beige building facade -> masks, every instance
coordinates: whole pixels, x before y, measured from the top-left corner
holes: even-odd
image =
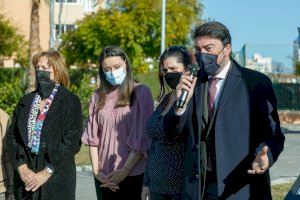
[[[30,26],[31,4],[31,0],[0,0],[0,13],[4,15],[18,30],[20,34],[24,35],[26,40],[29,40],[30,34]],[[49,20],[49,6],[46,1],[42,0],[39,11],[40,21],[40,45],[42,49],[49,49],[49,35],[50,31]],[[16,64],[12,58],[2,58],[2,67],[14,67]]]
[[[23,36],[24,34],[26,40],[29,40],[30,36],[30,26],[31,4],[31,0],[0,0],[0,13],[4,15],[19,31]],[[104,0],[98,0],[96,3],[95,0],[63,0],[61,17],[61,21],[62,33],[68,30],[74,29],[76,21],[81,19],[88,13],[96,11],[96,9],[105,7],[106,1]],[[40,22],[40,45],[43,51],[49,49],[50,45],[50,0],[41,0],[39,11]],[[59,19],[58,19],[60,7],[59,0],[54,0],[54,20],[55,26],[53,27],[57,30],[59,22]],[[3,67],[14,67],[16,63],[14,63],[13,59],[2,58],[3,60]],[[56,33],[54,29],[54,38]]]
[[[30,32],[30,26],[31,4],[31,0],[0,0],[0,13],[4,15],[14,26],[18,28],[19,32],[20,33],[25,36],[26,40],[29,40]],[[48,49],[49,47],[50,19],[49,20],[50,14],[49,5],[46,0],[41,0],[41,3],[39,11],[40,21],[40,45],[42,49]]]

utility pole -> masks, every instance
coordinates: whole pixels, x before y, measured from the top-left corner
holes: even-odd
[[[50,49],[54,48],[55,42],[55,31],[54,16],[54,1],[56,0],[50,0],[50,39],[49,43],[50,41],[49,47],[50,45]]]
[[[62,25],[61,20],[63,5],[63,0],[60,0],[59,3],[58,20],[58,28],[57,32],[56,29],[54,19],[54,12],[55,0],[50,0],[50,45],[49,45],[51,49],[57,49],[59,44],[59,40],[62,32]]]
[[[161,54],[162,54],[165,48],[165,24],[166,18],[165,20],[166,8],[166,0],[162,0],[162,9],[161,13],[162,11],[161,26]]]
[[[63,4],[63,0],[59,0],[59,5],[58,20],[58,28],[57,35],[56,35],[54,48],[57,49],[58,49],[60,43],[60,39],[62,32],[62,25],[61,20],[62,14]]]
[[[298,27],[298,39],[297,37],[298,41],[298,47],[300,50],[300,27]]]

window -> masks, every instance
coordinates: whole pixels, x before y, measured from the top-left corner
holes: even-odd
[[[62,0],[63,3],[79,3],[79,0]],[[59,0],[54,1],[57,3],[58,3],[61,1]]]
[[[75,29],[75,25],[73,24],[61,24],[61,32],[62,34],[68,31],[73,30]],[[59,32],[59,25],[57,24],[56,23],[55,28],[56,31],[55,32],[57,36]]]

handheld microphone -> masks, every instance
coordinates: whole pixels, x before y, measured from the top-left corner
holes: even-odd
[[[188,91],[187,91],[183,89],[181,94],[179,98],[179,100],[178,98],[175,104],[176,107],[183,108],[186,102],[187,97],[188,95]],[[191,77],[192,81],[197,74],[199,69],[199,66],[196,64],[189,64],[187,68],[190,73],[190,79]]]

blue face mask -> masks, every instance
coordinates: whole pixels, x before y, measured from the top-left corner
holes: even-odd
[[[121,85],[123,82],[126,76],[125,68],[121,68],[110,72],[104,72],[106,79],[110,84],[115,86],[116,85]]]

